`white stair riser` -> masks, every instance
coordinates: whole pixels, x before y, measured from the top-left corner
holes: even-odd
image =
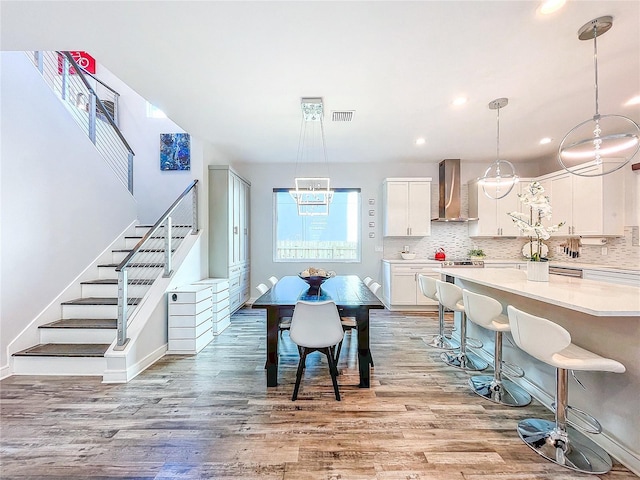
[[[108,344],[113,342],[116,336],[116,329],[99,329],[95,328],[91,329],[59,328],[40,328],[40,343],[44,344],[48,343],[59,344]]]
[[[102,376],[107,367],[107,363],[105,357],[47,357],[25,356],[15,356],[13,359],[13,375],[68,375],[91,376]]]
[[[117,305],[62,305],[62,318],[68,319],[87,318],[98,318],[102,319],[109,318],[117,318]]]
[[[93,297],[106,298],[117,297],[118,293],[118,288],[117,284],[110,284],[106,285],[100,284],[82,284],[81,286],[82,298]],[[142,298],[151,286],[149,285],[129,285],[127,290],[129,297]]]
[[[117,279],[118,275],[114,267],[99,267],[98,272],[98,279]],[[151,268],[147,268],[149,267],[143,269],[144,278],[157,278],[163,271],[163,267]],[[129,268],[129,277],[134,278],[139,275],[141,269],[137,268]]]
[[[98,267],[98,278],[101,279],[117,279],[118,277],[116,270],[115,272],[115,267]]]

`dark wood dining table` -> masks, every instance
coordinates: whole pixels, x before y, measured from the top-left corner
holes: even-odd
[[[356,275],[338,275],[325,281],[318,290],[310,289],[308,284],[297,276],[285,276],[253,303],[253,308],[262,308],[267,310],[266,334],[266,361],[267,387],[277,386],[278,380],[278,358],[279,318],[291,314],[298,300],[313,301],[333,300],[336,304],[341,316],[355,317],[357,324],[358,346],[358,359],[360,380],[359,387],[364,388],[370,388],[370,365],[372,361],[370,349],[369,320],[369,310],[374,309],[385,309],[384,305]]]

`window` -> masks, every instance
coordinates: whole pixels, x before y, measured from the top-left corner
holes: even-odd
[[[360,195],[360,189],[335,189],[328,216],[299,216],[296,203],[286,189],[273,189],[275,219],[274,226],[274,262],[303,261],[360,262]]]
[[[157,107],[148,102],[146,102],[146,114],[147,118],[167,118],[165,113]]]

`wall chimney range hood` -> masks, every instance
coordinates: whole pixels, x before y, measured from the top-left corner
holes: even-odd
[[[479,219],[473,218],[461,217],[461,192],[460,185],[461,181],[460,168],[460,159],[445,159],[439,163],[439,205],[438,218],[432,219],[435,222],[466,222]]]

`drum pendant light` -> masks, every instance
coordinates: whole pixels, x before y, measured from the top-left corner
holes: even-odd
[[[589,177],[601,176],[614,172],[628,163],[637,153],[640,147],[640,128],[634,120],[620,115],[603,115],[599,114],[597,47],[597,37],[608,31],[612,26],[614,19],[610,16],[603,16],[590,21],[578,30],[578,39],[583,40],[593,39],[594,47],[595,93],[595,113],[593,117],[577,125],[566,134],[560,144],[557,159],[562,168],[575,175]],[[599,168],[586,168],[595,165]]]
[[[506,160],[500,159],[500,109],[505,107],[508,103],[508,98],[499,98],[489,103],[489,108],[493,110],[497,110],[497,149],[496,160],[487,169],[479,181],[485,195],[490,198],[497,200],[506,197],[513,189],[519,178],[515,173],[515,169],[512,163]]]

